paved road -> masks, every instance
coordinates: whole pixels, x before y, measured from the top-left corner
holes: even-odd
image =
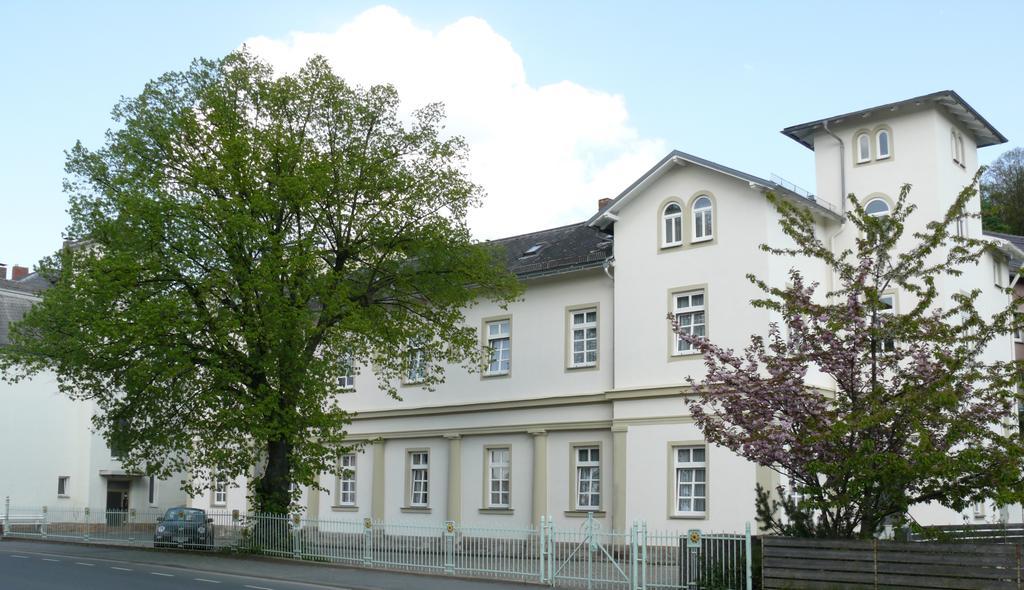
[[[281,560],[114,547],[45,542],[4,540],[0,545],[0,590],[115,590],[119,589],[174,590],[197,588],[205,590],[310,590],[314,589],[387,590],[504,590],[536,588],[536,585],[403,573],[292,562]]]

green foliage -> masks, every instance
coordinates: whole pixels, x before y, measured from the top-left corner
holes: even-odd
[[[13,330],[13,343],[0,358],[0,369],[13,381],[52,368],[64,393],[96,403],[95,426],[120,450],[125,467],[164,477],[181,470],[195,476],[184,484],[189,493],[201,490],[212,477],[231,478],[257,470],[250,487],[258,511],[284,513],[293,499],[292,483],[317,486],[320,473],[337,471],[337,457],[351,448],[344,435],[350,419],[338,381],[350,363],[371,368],[381,388],[397,398],[396,382],[411,368],[407,348],[417,346],[425,363],[424,388],[441,383],[446,363],[476,368],[483,359],[474,327],[464,324],[463,310],[479,301],[510,302],[521,290],[497,251],[471,241],[465,218],[483,195],[464,170],[467,148],[462,138],[442,136],[443,108],[435,103],[403,116],[393,86],[352,87],[333,73],[323,57],[315,57],[294,75],[275,76],[268,65],[242,50],[219,60],[196,60],[188,71],[168,73],[147,84],[140,96],[124,99],[112,110],[116,126],[97,151],[77,143],[68,154],[66,189],[71,201],[68,237],[75,245],[42,262],[40,269],[58,282]]]
[[[981,184],[981,209],[983,224],[985,230],[1024,235],[1024,148],[1018,147],[1005,152],[990,165],[985,172]]]

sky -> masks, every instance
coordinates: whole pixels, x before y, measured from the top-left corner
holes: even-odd
[[[806,189],[814,191],[813,153],[778,132],[787,126],[946,89],[955,90],[1010,140],[979,152],[983,164],[1024,143],[1023,86],[1019,60],[1024,53],[1024,3],[1013,1],[794,2],[790,1],[641,2],[566,1],[438,2],[290,1],[60,2],[0,0],[0,263],[30,265],[59,248],[69,219],[63,184],[65,152],[77,141],[98,149],[112,123],[109,112],[120,97],[137,95],[148,81],[168,71],[185,69],[195,57],[220,57],[244,44],[284,74],[294,70],[314,53],[326,55],[337,72],[354,84],[394,83],[408,109],[439,99],[447,105],[449,131],[465,136],[471,148],[469,171],[489,196],[468,218],[476,238],[491,239],[581,221],[594,212],[601,197],[613,197],[674,148],[762,177],[777,174]]]

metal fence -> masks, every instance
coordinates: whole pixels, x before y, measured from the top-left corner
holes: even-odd
[[[172,515],[159,510],[116,510],[11,506],[7,500],[0,518],[4,537],[67,540],[80,542],[174,548],[226,550],[348,565],[541,583],[559,587],[626,590],[667,589],[690,590],[752,590],[750,526],[742,534],[701,534],[696,542],[683,532],[650,532],[644,523],[634,523],[628,531],[605,531],[591,515],[576,528],[557,528],[549,516],[534,528],[489,528],[460,526],[450,520],[441,526],[402,524],[365,520],[312,519],[296,515],[280,515],[209,510],[193,520],[183,511]]]

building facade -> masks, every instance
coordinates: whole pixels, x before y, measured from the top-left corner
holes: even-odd
[[[854,193],[874,213],[883,214],[893,207],[902,185],[909,182],[918,211],[910,220],[907,235],[943,213],[978,169],[977,150],[1006,140],[955,92],[946,91],[790,127],[782,132],[813,152],[817,183],[815,196],[675,150],[613,199],[603,199],[590,220],[501,240],[509,268],[525,282],[525,295],[505,308],[483,303],[466,310],[466,321],[479,329],[481,346],[493,350],[491,363],[477,371],[448,367],[445,382],[430,391],[420,385],[414,368],[399,385],[400,402],[379,388],[371,366],[355,368],[342,406],[356,413],[348,433],[364,446],[343,458],[344,476],[322,475],[323,492],[304,491],[301,501],[311,517],[372,519],[438,525],[451,519],[467,526],[525,528],[550,515],[558,528],[574,527],[590,515],[608,529],[624,530],[636,519],[655,529],[735,531],[754,521],[754,485],[777,486],[779,476],[703,439],[683,399],[689,379],[701,379],[705,370],[701,355],[674,336],[667,317],[727,348],[743,349],[752,334],[765,334],[777,316],[748,304],[762,293],[745,277],[752,273],[772,285],[784,286],[794,264],[809,279],[830,288],[835,277],[818,262],[775,257],[759,250],[759,245],[787,246],[776,209],[764,198],[769,191],[811,212],[818,235],[837,251],[853,247],[857,229],[844,222],[845,194]],[[979,311],[992,314],[1006,305],[1011,256],[1024,256],[1009,240],[992,235],[999,251],[939,287],[944,297],[980,286]],[[246,510],[244,481],[239,480],[187,501],[196,506]],[[923,524],[958,523],[978,515],[919,505],[913,514]],[[104,460],[66,457],[69,467],[89,465],[78,478],[102,477]],[[991,360],[1013,359],[1014,339],[1010,334],[984,353]],[[960,220],[957,231],[982,238],[980,218]],[[825,375],[810,373],[807,384],[828,390],[835,386]],[[895,313],[914,305],[907,294],[892,292]],[[52,389],[43,375],[30,385],[48,393]],[[89,409],[73,406],[87,419]]]

